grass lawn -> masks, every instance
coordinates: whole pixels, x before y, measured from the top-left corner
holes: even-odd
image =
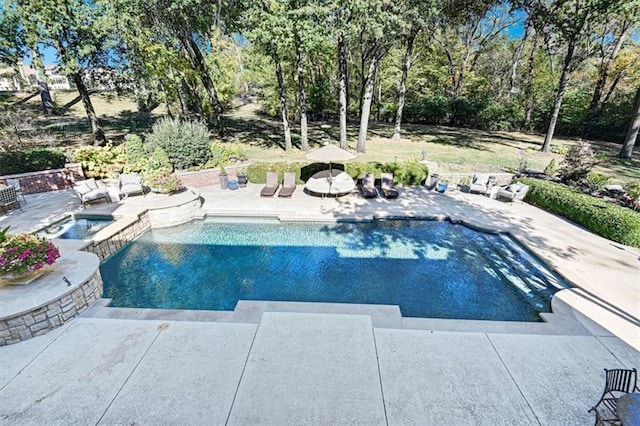
[[[518,168],[523,161],[529,168],[542,171],[553,157],[559,164],[563,157],[559,154],[539,152],[544,136],[517,132],[494,132],[438,126],[404,124],[401,140],[391,140],[393,125],[385,123],[371,123],[365,153],[358,155],[358,161],[372,161],[387,162],[397,160],[420,159],[425,155],[428,161],[438,163],[438,173],[461,173],[510,171]],[[299,129],[294,124],[292,131],[294,149],[285,153],[281,125],[277,120],[261,115],[259,104],[250,103],[232,110],[227,116],[228,133],[224,140],[244,144],[249,158],[264,161],[305,161],[305,154],[299,148]],[[132,98],[111,93],[94,93],[92,99],[95,110],[107,129],[107,137],[118,141],[127,131],[129,123],[157,118],[166,115],[166,108],[162,105],[145,115],[136,112],[136,105]],[[40,113],[39,96],[34,97],[16,106],[19,114],[28,118],[35,127],[44,127],[61,122],[76,122],[87,117],[75,91],[67,92],[54,92],[54,99],[58,105],[66,107],[63,115],[43,118]],[[640,152],[636,151],[633,159],[624,161],[616,158],[621,145],[607,142],[591,141],[595,151],[606,153],[606,159],[597,167],[597,171],[611,176],[613,181],[621,183],[640,178]],[[312,149],[326,142],[335,143],[339,137],[339,126],[337,122],[314,121],[309,124],[309,139]],[[56,145],[68,148],[91,143],[91,135],[86,133],[72,133],[53,141],[47,141],[45,145]],[[351,122],[348,128],[348,146],[355,151],[359,122]],[[552,146],[567,147],[574,144],[577,140],[556,137]],[[145,127],[137,132],[149,131]]]

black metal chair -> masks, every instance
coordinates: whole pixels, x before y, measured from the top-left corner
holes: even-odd
[[[637,370],[635,369],[605,369],[605,388],[601,397],[594,407],[592,407],[588,412],[595,412],[596,418],[595,425],[605,425],[607,424],[620,425],[621,423],[617,416],[617,399],[624,394],[635,392],[640,390],[637,386]]]

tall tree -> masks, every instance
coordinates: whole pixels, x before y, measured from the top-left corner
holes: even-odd
[[[532,17],[535,29],[545,35],[548,42],[558,44],[564,51],[559,80],[555,92],[552,111],[546,136],[541,150],[545,153],[549,150],[555,130],[563,99],[569,84],[569,77],[591,53],[585,41],[591,35],[590,30],[593,26],[602,23],[610,13],[616,13],[622,6],[626,0],[553,0],[549,2],[545,0],[529,0],[527,5]]]
[[[92,128],[95,144],[101,145],[106,143],[106,138],[92,104],[88,88],[85,82],[85,72],[91,67],[95,67],[106,63],[106,53],[103,48],[110,31],[105,25],[102,5],[99,1],[93,2],[81,0],[13,0],[13,5],[26,34],[28,46],[35,46],[38,42],[45,46],[56,48],[61,67],[66,75],[71,78],[79,94]]]
[[[619,158],[630,159],[640,131],[640,88],[639,86],[636,92],[633,112],[628,127],[626,136],[621,150],[619,153]]]
[[[618,15],[612,14],[604,25],[600,26],[599,33],[594,41],[597,46],[596,51],[598,55],[597,78],[589,106],[589,113],[586,118],[583,127],[583,137],[587,137],[592,123],[603,111],[627,69],[631,67],[633,61],[628,60],[618,61],[619,56],[634,28],[640,21],[640,0],[629,1]]]
[[[363,2],[363,8],[366,12],[361,15],[366,18],[359,25],[360,31],[362,67],[363,75],[363,85],[361,93],[360,125],[356,151],[362,153],[366,151],[366,143],[371,106],[378,68],[383,58],[394,43],[401,19],[395,7],[396,3],[391,0],[372,0]],[[364,72],[365,65],[368,71]]]
[[[218,8],[210,3],[203,0],[143,0],[143,9],[153,24],[163,26],[169,30],[181,46],[196,73],[206,92],[213,112],[212,116],[218,129],[220,135],[224,134],[225,128],[223,117],[224,108],[219,98],[218,92],[209,67],[202,52],[202,48],[210,48],[209,38],[217,31],[215,25],[219,23],[219,13]],[[232,5],[226,5],[230,10]]]
[[[414,44],[417,36],[427,25],[436,11],[435,5],[435,1],[421,0],[407,0],[400,4],[400,12],[402,19],[403,27],[402,38],[404,39],[406,48],[402,64],[402,72],[401,79],[398,86],[398,96],[394,130],[392,139],[400,139],[402,116],[406,92],[406,86],[409,73],[411,69]]]
[[[290,124],[288,119],[289,107],[282,66],[281,47],[291,47],[291,22],[287,14],[286,4],[273,0],[263,0],[255,3],[246,11],[244,18],[244,27],[248,30],[247,34],[248,38],[263,50],[274,62],[280,100],[280,108],[283,126],[285,150],[289,151],[292,147]]]
[[[484,0],[480,1],[466,0],[443,0],[442,5],[442,11],[436,21],[437,31],[434,32],[434,40],[444,51],[447,61],[450,78],[449,96],[458,97],[462,95],[467,75],[474,70],[481,54],[485,53],[500,34],[515,22],[509,5],[505,1],[497,0]]]

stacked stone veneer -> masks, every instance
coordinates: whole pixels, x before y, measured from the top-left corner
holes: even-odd
[[[198,197],[182,204],[174,206],[148,210],[148,214],[151,227],[158,228],[174,226],[186,223],[196,218],[202,217],[203,214],[200,208],[202,204],[202,198]]]
[[[0,176],[0,184],[6,184],[6,179],[17,179],[20,183],[21,189],[24,194],[38,193],[71,188],[75,181],[85,179],[81,164],[68,164],[62,169],[56,169],[44,171],[10,175]]]
[[[103,290],[103,283],[98,269],[91,278],[81,285],[58,299],[50,302],[31,311],[0,320],[0,346],[16,343],[37,336],[45,334],[51,330],[60,326],[77,316],[85,310],[94,302],[100,298]]]
[[[101,261],[115,253],[128,243],[138,237],[151,228],[149,213],[145,212],[139,216],[137,220],[114,234],[108,238],[100,241],[95,241],[84,249],[97,255]]]

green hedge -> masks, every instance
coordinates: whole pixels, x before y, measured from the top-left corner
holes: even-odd
[[[383,172],[393,173],[395,183],[405,185],[422,185],[426,179],[428,174],[428,170],[426,166],[414,161],[400,163],[386,163],[370,162],[366,163],[354,162],[350,162],[345,164],[335,163],[331,164],[332,169],[337,169],[345,171],[355,180],[360,179],[364,173],[373,173],[378,180]],[[266,183],[266,172],[278,172],[281,181],[285,172],[296,172],[296,179],[298,184],[303,184],[313,175],[318,172],[329,168],[329,164],[323,163],[289,163],[279,162],[277,163],[255,163],[249,166],[247,170],[247,175],[249,182],[256,183]]]
[[[526,202],[565,217],[583,226],[593,232],[605,238],[634,247],[640,247],[640,213],[595,197],[577,191],[557,183],[530,178],[521,178],[520,182],[527,184],[530,188],[525,198]]]
[[[26,151],[18,151],[0,152],[0,175],[8,175],[63,168],[66,161],[65,154],[60,150],[45,148],[38,148]]]

